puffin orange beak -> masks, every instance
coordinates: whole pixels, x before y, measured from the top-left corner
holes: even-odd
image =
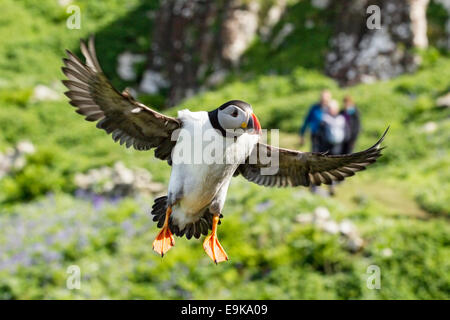
[[[261,127],[259,121],[256,116],[252,113],[252,114],[248,122],[247,128],[248,127],[250,129],[254,129],[256,134],[261,134]]]

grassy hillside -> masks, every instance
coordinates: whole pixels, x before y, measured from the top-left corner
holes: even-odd
[[[78,38],[96,33],[99,59],[106,73],[120,89],[129,84],[120,80],[115,72],[117,55],[127,49],[133,52],[144,52],[149,48],[152,22],[147,13],[158,6],[152,0],[145,4],[130,0],[124,8],[123,1],[76,1],[82,9],[82,30],[65,29],[65,8],[50,0],[40,2],[4,0],[0,19],[0,153],[23,139],[31,140],[37,151],[27,159],[27,165],[0,180],[0,298],[129,298],[146,299],[167,298],[244,299],[433,299],[450,297],[449,152],[450,131],[449,110],[435,108],[435,99],[450,89],[450,58],[434,49],[422,53],[424,64],[419,72],[388,81],[342,89],[332,80],[322,74],[316,48],[325,48],[330,28],[311,7],[303,3],[295,5],[285,19],[298,25],[280,48],[272,49],[258,39],[247,53],[242,70],[232,75],[224,85],[189,99],[167,113],[175,114],[181,107],[196,110],[212,109],[229,99],[242,99],[251,103],[264,128],[278,128],[282,130],[280,144],[285,147],[298,148],[296,132],[309,106],[316,100],[321,89],[329,87],[339,100],[347,93],[355,97],[363,115],[363,133],[357,145],[358,150],[370,146],[389,124],[391,128],[385,142],[388,147],[378,163],[339,186],[335,199],[310,194],[307,189],[268,189],[248,183],[243,178],[235,178],[230,188],[219,235],[231,261],[216,266],[211,263],[198,240],[177,239],[175,247],[162,259],[150,249],[157,230],[149,214],[153,199],[145,197],[127,198],[99,205],[75,196],[74,174],[121,160],[130,168],[141,167],[148,169],[156,181],[167,183],[170,171],[166,163],[153,159],[153,152],[140,152],[123,148],[74,112],[63,95],[61,61],[65,47],[77,52]],[[336,222],[352,221],[364,241],[364,247],[356,253],[349,251],[342,236],[325,232],[314,226],[297,222],[298,214],[312,212],[319,206],[327,207]],[[39,83],[51,87],[61,95],[55,101],[34,101],[32,92]],[[66,289],[67,266],[79,265],[82,273],[81,290]],[[375,264],[381,269],[381,290],[371,290],[366,287],[367,267]],[[307,30],[297,21],[296,11],[315,21],[315,28]],[[435,131],[425,130],[425,124],[435,123]]]

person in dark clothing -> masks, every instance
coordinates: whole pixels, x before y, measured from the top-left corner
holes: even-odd
[[[344,110],[341,111],[341,114],[345,117],[346,121],[346,136],[344,141],[342,145],[341,154],[348,154],[352,153],[357,139],[361,129],[360,119],[360,115],[358,109],[355,104],[351,96],[347,95],[344,99]]]
[[[328,90],[323,90],[321,93],[321,97],[320,102],[311,106],[302,126],[299,133],[300,135],[300,145],[304,145],[304,135],[309,127],[311,134],[311,143],[313,152],[318,152],[320,148],[320,138],[318,134],[319,128],[322,121],[323,114],[326,110],[331,99],[331,92]]]

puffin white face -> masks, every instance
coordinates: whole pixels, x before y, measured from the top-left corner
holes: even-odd
[[[235,137],[243,134],[244,133],[261,135],[261,127],[257,117],[253,114],[253,110],[250,104],[240,100],[232,100],[225,103],[218,108],[208,113],[211,124],[213,128],[219,130],[224,137],[230,135]]]
[[[239,107],[233,104],[229,104],[224,108],[218,110],[218,121],[221,127],[226,130],[246,129],[248,124],[249,119],[251,115]]]

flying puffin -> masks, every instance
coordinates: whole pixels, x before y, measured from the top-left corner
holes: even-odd
[[[216,264],[229,259],[218,239],[217,233],[228,188],[233,176],[241,175],[249,181],[268,187],[303,186],[330,184],[334,181],[340,181],[364,169],[381,155],[381,144],[387,131],[383,135],[373,146],[361,152],[343,155],[328,155],[324,153],[313,153],[279,148],[260,142],[261,126],[250,104],[239,100],[228,101],[213,111],[191,112],[187,110],[179,111],[177,118],[167,116],[157,112],[134,99],[128,91],[120,92],[113,87],[103,72],[96,57],[93,37],[86,43],[81,40],[81,51],[87,61],[84,63],[68,49],[62,70],[68,79],[61,82],[69,89],[65,94],[78,113],[85,116],[85,120],[96,122],[97,128],[105,130],[117,142],[126,146],[145,151],[154,148],[156,157],[162,160],[167,160],[172,167],[168,190],[168,195],[155,199],[152,211],[153,219],[161,229],[153,243],[153,249],[162,256],[175,244],[174,235],[198,238],[202,235],[207,235],[203,243],[203,249]],[[202,142],[205,138],[204,132],[208,132],[213,145],[215,160],[223,160],[232,155],[232,161],[183,161],[183,157],[190,154],[191,160],[211,146]],[[277,171],[268,175],[263,172],[270,164],[263,160],[258,150],[270,156],[276,155],[278,160]],[[200,141],[200,149],[196,151],[192,144]]]

